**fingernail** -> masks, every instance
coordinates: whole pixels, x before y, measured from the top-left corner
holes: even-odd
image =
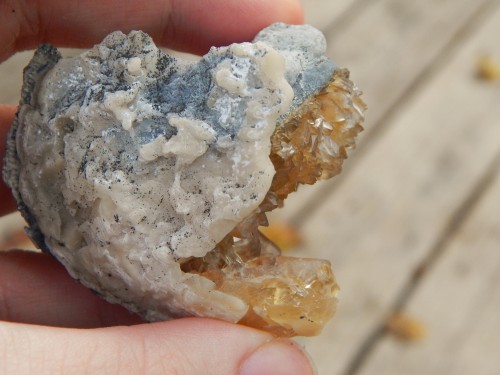
[[[315,371],[306,353],[294,342],[287,340],[277,340],[269,343],[265,344],[259,348],[246,359],[240,368],[240,375],[314,375]]]

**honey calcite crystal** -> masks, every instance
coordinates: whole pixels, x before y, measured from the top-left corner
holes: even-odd
[[[280,256],[279,250],[259,232],[258,227],[267,224],[265,213],[282,205],[285,198],[301,184],[311,184],[339,173],[348,148],[354,146],[354,139],[361,127],[365,108],[347,70],[338,68],[325,55],[326,43],[322,34],[312,27],[275,24],[261,31],[253,42],[212,49],[198,62],[181,61],[160,51],[145,32],[112,33],[92,49],[77,57],[63,58],[53,46],[41,45],[25,71],[21,103],[8,140],[4,175],[28,224],[27,231],[36,244],[59,260],[73,277],[112,303],[119,303],[151,322],[187,316],[211,317],[259,328],[280,336],[317,335],[334,313],[338,289],[328,261]]]

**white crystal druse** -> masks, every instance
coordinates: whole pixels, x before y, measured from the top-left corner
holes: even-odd
[[[182,272],[178,259],[205,256],[239,223],[259,207],[270,187],[275,171],[270,159],[271,136],[280,123],[309,96],[327,83],[336,67],[324,57],[325,41],[321,33],[311,27],[276,24],[262,31],[253,42],[214,48],[198,62],[184,62],[163,53],[144,32],[137,31],[126,34],[113,32],[99,45],[77,57],[63,59],[52,46],[42,46],[26,70],[22,102],[9,142],[5,175],[30,226],[30,233],[35,242],[62,262],[74,278],[112,302],[118,302],[149,320],[160,320],[189,315],[210,316],[237,323],[248,311],[247,303],[232,295],[216,290],[214,282],[197,274]]]

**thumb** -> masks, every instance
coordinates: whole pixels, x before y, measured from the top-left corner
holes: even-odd
[[[115,327],[86,330],[48,327],[4,322],[0,323],[0,373],[8,375],[13,374],[61,375],[86,374],[118,374],[122,375],[157,374],[195,375],[199,374],[230,375],[235,374],[254,375],[312,375],[313,371],[307,358],[296,344],[288,340],[275,339],[269,334],[245,327],[208,319],[188,318],[168,322],[145,324],[127,327]]]
[[[6,105],[0,104],[0,195],[2,202],[0,205],[0,216],[11,212],[16,209],[16,204],[12,195],[9,188],[5,185],[2,176],[3,158],[4,156],[6,140],[7,140],[8,130],[16,113],[17,107],[12,105]]]

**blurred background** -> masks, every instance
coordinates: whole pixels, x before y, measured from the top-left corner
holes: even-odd
[[[324,31],[328,44],[328,55],[339,65],[350,69],[352,78],[364,92],[363,97],[368,106],[364,131],[346,163],[342,174],[330,181],[302,188],[290,198],[285,208],[273,214],[268,234],[289,254],[330,259],[341,289],[337,314],[319,337],[299,340],[312,355],[320,375],[357,374],[500,374],[500,0],[303,0],[307,22]],[[21,72],[31,54],[22,52],[0,66],[0,103],[17,103],[20,89]],[[15,214],[0,220],[0,248],[30,247],[23,234],[21,219]]]

